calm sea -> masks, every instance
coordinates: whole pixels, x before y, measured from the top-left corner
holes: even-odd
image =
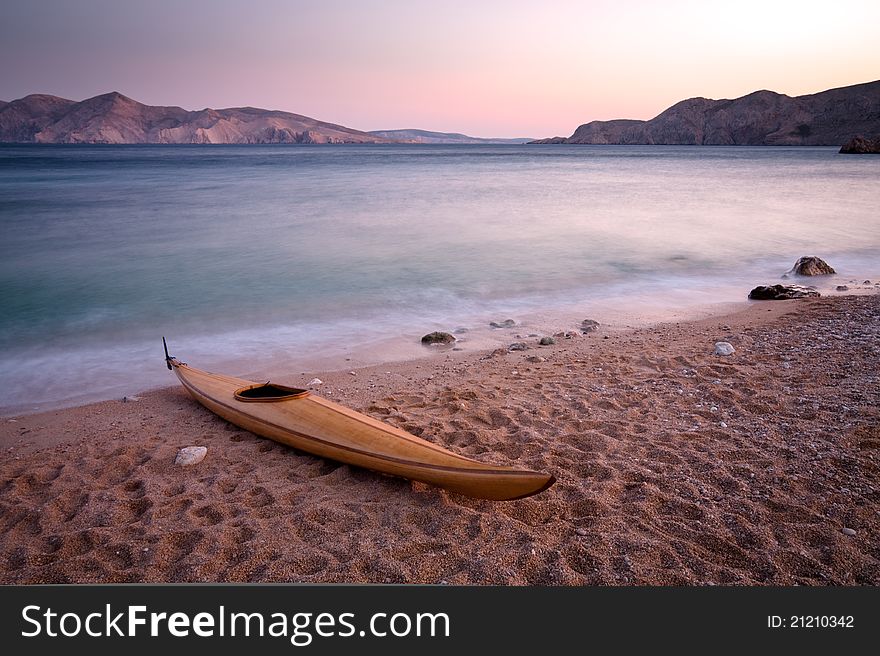
[[[537,146],[406,146],[0,146],[0,409],[6,413],[115,397],[175,382],[162,363],[161,336],[168,337],[173,353],[197,366],[234,373],[305,371],[319,364],[340,366],[418,353],[418,336],[433,329],[469,328],[461,347],[485,345],[487,321],[511,317],[524,323],[523,331],[575,328],[575,317],[626,323],[658,311],[677,312],[701,304],[742,300],[753,284],[774,282],[801,254],[825,257],[841,274],[831,282],[880,275],[880,157],[841,156],[832,148]]]

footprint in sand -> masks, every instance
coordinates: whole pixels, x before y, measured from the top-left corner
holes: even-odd
[[[126,570],[132,568],[134,564],[134,559],[132,547],[130,545],[122,543],[111,543],[102,548],[104,558],[102,559],[116,569],[121,570]]]
[[[252,489],[248,494],[245,503],[252,508],[261,508],[273,504],[275,501],[275,497],[271,494],[262,486],[259,486]]]
[[[65,523],[69,522],[79,515],[88,503],[91,495],[87,492],[73,492],[73,493],[57,496],[49,503],[46,510],[47,516],[54,515]]]
[[[156,554],[163,562],[176,563],[192,553],[205,536],[204,531],[198,530],[181,531],[177,531],[165,534],[160,536],[155,550]]]
[[[217,484],[218,489],[224,494],[231,494],[235,492],[238,486],[238,484],[235,480],[231,479],[221,479]]]
[[[170,486],[164,490],[164,496],[169,497],[177,496],[185,492],[185,487],[183,483],[179,483]]]
[[[214,526],[222,522],[223,518],[223,514],[218,510],[211,506],[205,505],[194,510],[192,514],[196,517],[202,519],[204,524],[211,526]]]
[[[135,479],[127,482],[123,488],[128,495],[135,498],[143,497],[146,493],[146,485],[144,481],[140,479]]]
[[[147,498],[141,497],[125,500],[114,504],[114,508],[113,525],[137,523],[141,521],[153,505],[153,502]]]

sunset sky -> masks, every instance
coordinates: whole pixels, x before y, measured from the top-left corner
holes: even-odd
[[[733,98],[761,88],[796,95],[880,79],[880,48],[877,44],[880,2],[853,0],[825,2],[675,0],[657,1],[478,1],[207,0],[131,2],[124,0],[30,0],[4,4],[0,26],[0,99],[8,101],[31,93],[48,93],[79,100],[115,89],[146,104],[177,105],[190,109],[249,105],[298,113],[364,130],[410,128],[463,132],[477,136],[540,137],[571,134],[578,125],[593,119],[650,118],[678,100],[690,97]]]

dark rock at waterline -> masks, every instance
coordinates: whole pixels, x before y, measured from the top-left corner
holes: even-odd
[[[841,292],[848,291],[849,287],[846,285],[839,285],[836,287],[836,291]]]
[[[421,343],[427,345],[444,345],[452,343],[456,341],[456,338],[451,334],[446,332],[437,331],[424,335],[421,339]]]
[[[596,331],[600,325],[597,321],[590,319],[584,319],[581,324],[581,330],[584,334]]]
[[[514,327],[516,324],[513,319],[507,319],[502,322],[490,322],[490,326],[495,329],[508,328]]]
[[[826,275],[834,274],[837,272],[822,259],[814,256],[805,256],[798,259],[798,260],[789,272],[803,276]]]
[[[748,298],[752,300],[786,300],[805,297],[819,297],[820,293],[816,290],[812,288],[799,285],[787,285],[777,284],[768,286],[757,286],[749,293]]]
[[[509,345],[508,351],[524,351],[529,349],[528,344],[521,342],[516,342]]]
[[[539,344],[543,346],[551,345],[555,345],[556,341],[553,337],[547,336],[540,338]]]
[[[880,154],[880,136],[873,139],[866,138],[861,136],[856,136],[842,146],[839,152],[842,154]]]

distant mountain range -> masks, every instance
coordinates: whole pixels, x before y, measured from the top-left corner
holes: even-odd
[[[437,132],[415,129],[401,129],[397,130],[388,130],[370,131],[370,134],[385,138],[407,143],[436,144],[524,144],[530,142],[532,138],[486,138],[474,137],[458,133],[449,133]]]
[[[81,143],[132,144],[136,143],[197,144],[219,143],[236,144],[300,143],[305,144],[344,143],[391,143],[389,139],[349,128],[286,112],[265,110],[248,107],[213,110],[188,111],[178,107],[147,106],[115,91],[77,102],[49,95],[36,94],[0,104],[0,142],[35,143]]]
[[[50,95],[35,94],[10,102],[0,101],[0,142],[27,143],[178,144],[258,144],[281,143],[315,144],[410,143],[463,144],[496,143],[523,144],[531,139],[483,139],[456,133],[445,133],[420,130],[396,130],[365,132],[291,113],[249,107],[190,111],[177,107],[151,106],[140,103],[117,92],[111,92],[78,102]]]
[[[9,102],[0,101],[0,142],[29,143],[166,143],[193,144],[204,143],[253,144],[284,143],[319,144],[329,143],[514,144],[518,143],[720,145],[841,145],[856,136],[880,137],[880,80],[796,97],[761,90],[734,100],[689,99],[679,102],[649,121],[633,120],[595,121],[579,126],[572,136],[530,141],[526,138],[495,139],[413,129],[366,132],[292,113],[247,107],[190,111],[177,107],[147,106],[114,91],[78,102],[50,95],[36,94]]]
[[[868,83],[833,89],[814,94],[792,97],[770,91],[758,91],[734,100],[715,100],[696,98],[681,101],[648,121],[623,119],[607,121],[595,121],[579,126],[569,138],[557,137],[529,142],[537,144],[633,144],[700,145],[842,145],[856,135],[880,136],[880,80]]]

